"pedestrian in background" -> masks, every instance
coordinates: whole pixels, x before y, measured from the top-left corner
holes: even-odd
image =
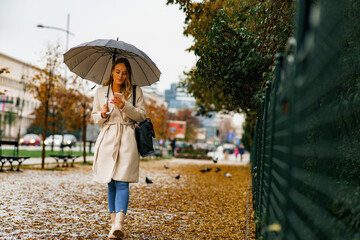
[[[243,145],[241,144],[237,146],[235,153],[236,158],[237,160],[237,156],[240,156],[240,160],[242,163],[243,157],[243,153],[244,155],[246,151]]]
[[[95,123],[101,125],[101,129],[95,145],[93,168],[94,180],[99,183],[107,184],[108,190],[108,204],[111,220],[111,229],[108,236],[110,239],[115,238],[121,238],[125,235],[123,228],[129,200],[129,183],[133,183],[138,182],[139,174],[139,155],[135,136],[134,127],[134,122],[140,122],[146,119],[145,104],[142,91],[139,87],[136,87],[136,97],[135,106],[133,106],[133,96],[132,92],[133,88],[131,78],[131,68],[128,60],[124,58],[120,58],[114,62],[111,69],[110,76],[102,87],[97,90],[94,97],[92,116]],[[104,100],[109,83],[111,86],[108,98],[113,100],[108,104]],[[115,107],[112,113],[108,115],[109,107]]]
[[[175,152],[176,142],[176,138],[175,137],[171,137],[170,139],[171,151],[172,156],[174,156]]]

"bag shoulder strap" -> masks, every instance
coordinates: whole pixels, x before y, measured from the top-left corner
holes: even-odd
[[[136,96],[136,85],[133,85],[133,105],[135,108]]]

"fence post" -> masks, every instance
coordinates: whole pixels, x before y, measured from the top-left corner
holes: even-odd
[[[256,206],[255,210],[256,228],[256,238],[260,232],[261,233],[262,229],[262,225],[260,221],[261,214],[260,212],[260,208],[261,200],[260,202],[261,197],[261,193],[262,189],[261,190],[262,184],[261,186],[262,178],[261,173],[263,153],[264,153],[262,148],[263,122],[264,111],[265,101],[265,97],[262,97],[261,106],[261,114],[259,120],[258,142],[258,151],[259,153],[257,157],[257,162],[256,181],[257,185],[256,190],[255,204]]]
[[[252,177],[252,198],[253,208],[255,211],[257,202],[256,196],[258,187],[257,175],[258,165],[258,160],[257,162],[259,150],[258,144],[259,124],[259,118],[257,118],[255,123],[254,140],[252,145],[252,149],[250,157],[251,157]]]
[[[265,214],[266,217],[265,226],[269,226],[271,224],[270,219],[270,202],[272,191],[271,192],[273,162],[273,154],[274,138],[275,126],[276,114],[277,94],[279,83],[281,79],[282,63],[283,63],[284,55],[279,53],[275,55],[276,60],[275,64],[276,66],[275,71],[275,75],[274,80],[272,86],[270,107],[270,111],[269,113],[271,116],[270,126],[269,126],[271,130],[270,134],[269,149],[269,170],[268,187],[267,191],[268,193],[268,197],[266,200],[266,206],[267,206]],[[268,239],[269,235],[268,236],[269,231],[265,231],[264,238],[264,239]]]
[[[259,220],[261,221],[262,227],[261,226],[262,230],[265,222],[264,218],[267,216],[263,214],[264,210],[266,211],[267,206],[265,204],[267,203],[267,199],[265,199],[266,194],[265,193],[265,189],[264,187],[266,179],[265,176],[265,170],[266,152],[267,144],[268,144],[266,140],[267,134],[267,122],[268,116],[269,102],[271,86],[272,83],[270,81],[266,82],[266,89],[263,108],[262,123],[262,140],[262,145],[261,150],[262,148],[262,153],[260,165],[261,177],[260,182],[260,186],[259,213]],[[263,209],[264,206],[265,209]]]

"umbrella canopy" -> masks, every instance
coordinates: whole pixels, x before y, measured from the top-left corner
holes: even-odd
[[[132,84],[140,86],[148,86],[158,81],[161,73],[154,62],[142,51],[132,45],[122,41],[105,39],[96,40],[84,43],[70,49],[64,55],[64,62],[72,72],[83,78],[94,82],[98,84],[103,84],[108,77],[109,77],[112,64],[116,59],[122,57],[127,58],[131,66],[132,74]]]

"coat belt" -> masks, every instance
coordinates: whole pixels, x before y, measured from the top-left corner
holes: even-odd
[[[113,121],[111,122],[105,122],[102,127],[102,128],[98,137],[100,141],[93,164],[94,164],[93,168],[96,173],[97,169],[97,165],[96,167],[97,158],[99,153],[98,151],[101,144],[103,140],[105,134],[111,126],[116,125],[116,133],[114,141],[114,145],[112,153],[113,160],[116,162],[119,153],[121,142],[121,137],[123,129],[121,126],[121,125],[128,126],[134,125],[134,122],[117,122]]]
[[[103,132],[105,133],[109,128],[110,126],[115,125],[117,126],[116,129],[115,141],[112,156],[114,161],[116,161],[117,160],[120,149],[121,142],[121,138],[123,129],[121,126],[122,125],[129,126],[134,125],[134,122],[116,122],[112,121],[114,122],[108,122],[104,123],[104,127],[106,127],[106,128]]]

